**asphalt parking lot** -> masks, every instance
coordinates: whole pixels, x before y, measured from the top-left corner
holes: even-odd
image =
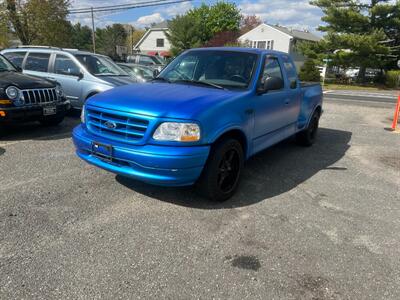
[[[326,101],[317,144],[310,148],[297,147],[292,141],[286,141],[252,158],[247,164],[240,189],[234,198],[224,203],[214,204],[196,196],[190,188],[178,189],[158,188],[123,178],[88,165],[76,158],[69,131],[80,121],[77,115],[70,116],[60,127],[45,129],[35,124],[14,127],[0,143],[0,299],[131,299],[144,298],[193,299],[400,299],[400,134],[387,131],[393,115],[393,105]]]

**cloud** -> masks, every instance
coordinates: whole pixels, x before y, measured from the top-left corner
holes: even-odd
[[[281,25],[299,29],[307,29],[313,31],[321,24],[322,11],[318,8],[309,4],[308,0],[295,1],[293,0],[271,0],[267,2],[264,0],[259,0],[253,1],[245,0],[238,5],[244,15],[255,15],[261,18],[264,22],[272,24],[279,24]]]
[[[177,15],[181,15],[193,8],[193,5],[189,2],[184,2],[177,5],[170,5],[164,10],[164,14],[168,16],[169,17],[173,17]]]
[[[136,26],[137,27],[143,27],[148,26],[154,23],[158,23],[164,21],[164,19],[161,14],[157,12],[150,15],[143,16],[134,21],[132,25]]]

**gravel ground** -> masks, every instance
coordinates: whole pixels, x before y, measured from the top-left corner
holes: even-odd
[[[240,189],[234,198],[222,204],[214,204],[196,196],[190,188],[176,189],[154,187],[120,177],[88,165],[76,158],[70,136],[70,129],[80,121],[77,116],[70,116],[61,127],[46,129],[34,124],[13,128],[0,144],[0,299],[135,299],[146,298],[193,299],[400,299],[400,135],[384,130],[390,125],[393,107],[373,107],[326,101],[317,144],[310,148],[301,148],[288,140],[252,158],[247,164]]]

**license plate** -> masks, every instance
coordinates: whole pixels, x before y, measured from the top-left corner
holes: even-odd
[[[43,110],[43,114],[44,116],[53,115],[57,113],[57,110],[55,106],[51,106],[49,107],[44,107]]]
[[[97,142],[93,142],[92,145],[92,154],[97,157],[104,160],[111,161],[112,161],[113,149],[111,145],[108,145]]]

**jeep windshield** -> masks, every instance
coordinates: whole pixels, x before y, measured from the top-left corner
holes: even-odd
[[[123,70],[110,59],[110,58],[98,55],[82,54],[76,54],[75,56],[85,67],[92,75],[99,76],[128,76],[130,75]]]
[[[6,59],[2,56],[0,54],[0,72],[11,71],[15,72],[17,71],[13,65]]]
[[[159,78],[168,82],[175,83],[199,85],[218,88],[235,88],[244,89],[248,88],[254,74],[258,56],[252,53],[229,51],[207,50],[194,50],[186,53],[178,57],[172,62],[160,73]]]

